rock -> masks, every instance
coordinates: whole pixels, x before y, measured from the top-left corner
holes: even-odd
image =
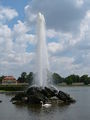
[[[44,88],[41,87],[33,86],[29,88],[28,88],[26,92],[27,95],[30,96],[28,95],[33,95],[37,93],[41,93],[42,89]]]
[[[11,102],[16,101],[23,101],[26,96],[27,98],[27,94],[24,92],[20,93],[18,93],[15,95],[16,96],[11,99]]]
[[[40,104],[40,101],[44,100],[43,101],[45,100],[39,96],[33,95],[32,95],[28,97],[28,103],[31,104]]]
[[[72,99],[69,94],[65,93],[66,92],[59,91],[57,95],[58,98],[63,101],[66,102],[71,103],[76,101]]]
[[[3,100],[0,100],[0,104],[2,101]]]
[[[71,103],[75,101],[76,100],[73,100],[70,96],[69,94],[68,96],[68,94],[61,91],[59,91],[53,87],[43,87],[45,88],[41,87],[33,86],[29,88],[28,87],[27,91],[20,93],[16,94],[15,97],[14,96],[11,100],[13,103],[20,102],[28,104],[40,104],[41,100],[43,103],[50,101],[50,100],[53,101],[57,100],[67,103]]]
[[[45,93],[45,90],[43,88],[39,87],[34,87],[30,88],[27,92],[27,94],[29,99],[29,103],[36,103],[36,104],[41,102],[39,101],[43,101],[43,102],[47,101],[48,98],[47,97]],[[32,99],[36,98],[35,99],[35,100]]]

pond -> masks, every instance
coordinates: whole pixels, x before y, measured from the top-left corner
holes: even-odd
[[[65,92],[69,93],[71,96],[75,98],[77,102],[73,104],[69,105],[55,105],[55,104],[48,108],[40,107],[41,106],[20,105],[16,105],[11,103],[10,100],[11,99],[13,95],[9,94],[0,94],[0,100],[4,101],[1,103],[0,104],[0,120],[90,120],[90,87],[59,87],[59,89],[64,91]]]

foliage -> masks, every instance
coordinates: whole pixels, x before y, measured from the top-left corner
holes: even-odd
[[[1,84],[4,77],[5,76],[0,76],[0,84]]]
[[[68,84],[76,83],[80,82],[80,77],[77,75],[73,75],[75,74],[71,75],[65,78],[64,82]]]
[[[28,75],[26,72],[22,72],[20,77],[18,78],[18,82],[21,83],[29,83],[31,85],[33,81],[33,76],[34,76],[33,72],[30,72]]]
[[[32,85],[34,77],[34,73],[32,72],[30,72],[27,76],[27,80],[30,86],[31,85]]]
[[[73,83],[84,83],[86,85],[90,84],[90,76],[89,78],[87,74],[83,75],[80,77],[79,75],[75,75],[73,74],[64,78],[59,75],[60,74],[54,73],[53,72],[53,76],[52,74],[54,84],[58,84],[63,82],[69,85],[71,85]]]
[[[82,75],[80,78],[80,82],[82,82],[86,85],[90,84],[90,77],[87,76],[89,75]]]
[[[54,72],[52,76],[53,80],[53,83],[56,84],[62,83],[64,78],[62,78],[59,74],[55,73]]]

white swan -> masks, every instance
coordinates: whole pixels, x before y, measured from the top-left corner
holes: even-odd
[[[42,107],[46,107],[47,108],[51,106],[51,104],[47,103],[43,104],[43,101],[40,101],[40,102],[42,106]]]

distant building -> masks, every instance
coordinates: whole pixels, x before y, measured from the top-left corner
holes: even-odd
[[[12,76],[5,76],[2,81],[3,86],[5,83],[5,85],[8,84],[17,84],[17,80]]]

